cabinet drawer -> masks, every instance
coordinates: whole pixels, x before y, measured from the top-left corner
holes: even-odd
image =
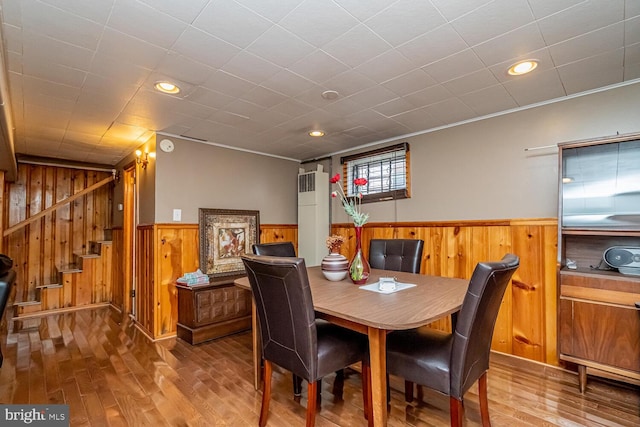
[[[640,280],[624,278],[617,279],[609,276],[586,275],[560,274],[560,295],[561,297],[595,301],[626,306],[633,307],[636,302],[640,302]]]

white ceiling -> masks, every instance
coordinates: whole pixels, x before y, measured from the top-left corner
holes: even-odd
[[[301,160],[310,159],[364,145],[630,81],[640,78],[640,0],[180,0],[1,0],[2,35],[17,153],[112,165],[124,158],[156,131]],[[538,59],[541,63],[535,73],[517,78],[506,75],[507,66],[525,57]],[[155,93],[152,85],[163,78],[173,80],[183,88],[178,96]],[[315,127],[326,131],[326,137],[314,140],[305,133]],[[327,89],[339,92],[337,100],[324,100],[320,94]]]

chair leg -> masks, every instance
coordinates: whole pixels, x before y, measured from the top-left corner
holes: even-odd
[[[264,427],[266,424],[268,416],[270,399],[271,389],[272,365],[270,361],[264,359],[264,363],[263,370],[264,368],[263,379],[263,392],[262,403],[259,421],[259,426]]]
[[[414,387],[414,383],[410,381],[406,380],[405,381],[405,401],[407,402],[411,402],[413,401],[414,393],[413,395]]]
[[[312,381],[308,383],[308,397],[307,401],[306,422],[306,427],[313,427],[315,424],[315,419],[317,407],[317,392],[318,382]]]
[[[361,371],[362,381],[363,405],[365,419],[372,420],[372,407],[371,384],[371,372],[369,363],[363,362],[362,365],[362,373]]]
[[[294,374],[293,375],[293,388],[294,396],[298,397],[301,396],[302,388],[302,378]]]
[[[463,420],[464,414],[464,409],[461,401],[453,397],[450,397],[450,411],[451,427],[462,427]]]
[[[482,424],[483,427],[490,427],[491,425],[490,421],[488,404],[487,389],[487,371],[479,378],[478,384],[479,390],[479,399]]]

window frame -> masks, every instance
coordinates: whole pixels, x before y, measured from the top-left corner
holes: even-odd
[[[393,145],[361,153],[340,158],[343,173],[342,178],[342,186],[345,194],[350,198],[355,196],[349,196],[349,173],[350,163],[364,159],[370,158],[373,163],[373,158],[384,154],[404,151],[405,162],[404,160],[405,175],[405,188],[388,191],[383,191],[370,194],[364,194],[360,202],[366,203],[411,198],[410,159],[410,147],[408,142],[402,143]]]

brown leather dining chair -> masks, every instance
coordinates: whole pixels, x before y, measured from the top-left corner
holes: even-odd
[[[271,388],[272,363],[294,373],[308,382],[308,393],[306,417],[306,426],[313,426],[315,422],[318,380],[327,374],[362,361],[363,400],[366,414],[369,410],[368,399],[368,388],[370,372],[367,355],[368,342],[366,336],[330,323],[316,321],[311,291],[304,258],[269,257],[243,254],[242,258],[252,291],[260,326],[262,352],[264,363],[264,374],[262,406],[259,421],[261,427],[265,425],[268,417]]]
[[[369,250],[369,263],[372,268],[386,270],[407,272],[414,273],[420,273],[424,241],[419,239],[371,239]]]
[[[484,427],[490,426],[487,395],[487,376],[492,336],[497,316],[505,290],[513,274],[519,266],[519,258],[512,254],[506,254],[501,261],[478,263],[471,277],[469,286],[462,305],[454,332],[449,333],[427,328],[391,332],[387,338],[387,367],[388,373],[397,375],[450,396],[451,426],[463,426],[463,395],[478,380],[479,396],[482,423]]]
[[[252,244],[252,250],[255,255],[266,256],[291,257],[296,257],[295,247],[292,242],[279,242],[256,244]],[[302,387],[302,379],[293,374],[293,388],[294,396],[301,397]]]

